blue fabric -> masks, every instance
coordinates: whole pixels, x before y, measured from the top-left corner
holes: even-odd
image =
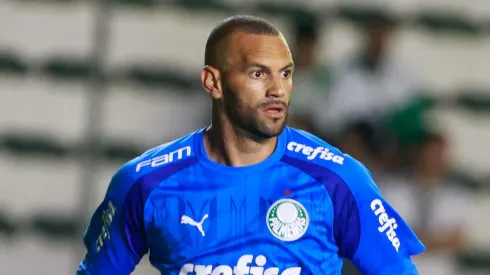
[[[145,254],[149,253],[151,264],[163,274],[227,275],[232,274],[272,275],[321,274],[340,274],[344,258],[348,258],[365,274],[418,274],[410,257],[423,251],[424,247],[404,221],[381,195],[366,167],[313,135],[287,127],[279,137],[276,149],[270,157],[256,165],[235,168],[215,163],[208,158],[203,143],[204,129],[167,144],[154,148],[126,164],[114,175],[103,201],[95,212],[85,234],[86,255],[76,274],[130,274]]]

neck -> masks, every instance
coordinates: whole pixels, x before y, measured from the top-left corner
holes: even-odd
[[[242,166],[248,166],[260,163],[269,157],[275,150],[277,142],[277,137],[264,139],[260,139],[232,124],[229,120],[221,119],[222,120],[213,119],[213,123],[207,130],[204,135],[204,144],[208,157],[213,161],[220,164],[237,167]]]

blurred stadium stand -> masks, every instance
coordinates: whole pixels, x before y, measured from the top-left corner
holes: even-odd
[[[94,209],[103,196],[110,177],[122,163],[150,147],[179,136],[207,123],[209,118],[205,95],[200,91],[199,72],[203,62],[205,40],[212,27],[225,17],[235,13],[266,15],[284,31],[286,38],[292,37],[288,22],[291,9],[304,8],[325,19],[322,31],[322,58],[331,63],[353,51],[359,43],[358,25],[371,12],[381,8],[388,10],[399,18],[401,26],[397,31],[393,47],[400,58],[412,60],[415,70],[421,78],[426,95],[437,104],[431,115],[433,122],[450,138],[452,165],[466,178],[473,195],[468,230],[471,237],[472,252],[460,258],[466,274],[490,274],[490,157],[486,145],[490,139],[490,3],[484,0],[376,1],[320,1],[246,1],[228,0],[202,1],[116,0],[107,19],[110,23],[109,48],[104,75],[106,91],[100,98],[103,102],[103,162],[97,174],[96,195],[90,203]],[[78,225],[81,186],[79,157],[89,108],[86,95],[90,87],[87,82],[91,72],[90,56],[94,42],[94,6],[92,1],[17,1],[0,0],[0,173],[2,183],[0,193],[0,274],[73,274],[80,253],[82,228]],[[145,261],[135,274],[156,274]]]

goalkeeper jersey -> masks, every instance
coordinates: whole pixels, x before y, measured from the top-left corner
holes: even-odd
[[[152,149],[122,166],[113,176],[103,200],[94,213],[83,238],[87,252],[77,271],[79,275],[131,274],[144,255],[148,253],[151,264],[163,274],[182,275],[300,275],[318,274],[336,275],[341,273],[344,258],[351,260],[363,274],[384,275],[418,274],[411,257],[424,251],[424,246],[400,216],[382,196],[369,171],[360,163],[312,134],[288,127],[279,135],[275,151],[265,160],[258,164],[244,167],[234,167],[218,164],[208,158],[203,141],[204,129]]]

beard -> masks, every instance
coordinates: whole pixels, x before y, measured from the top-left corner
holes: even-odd
[[[238,93],[225,83],[223,83],[224,92],[225,98],[224,96],[223,108],[228,118],[232,123],[253,136],[259,139],[268,139],[280,135],[286,126],[288,114],[288,105],[279,99],[267,100],[261,102],[256,106],[252,106],[243,101],[238,95]],[[280,104],[285,105],[285,116],[281,118],[268,118],[261,115],[262,114],[261,110],[271,104]]]

